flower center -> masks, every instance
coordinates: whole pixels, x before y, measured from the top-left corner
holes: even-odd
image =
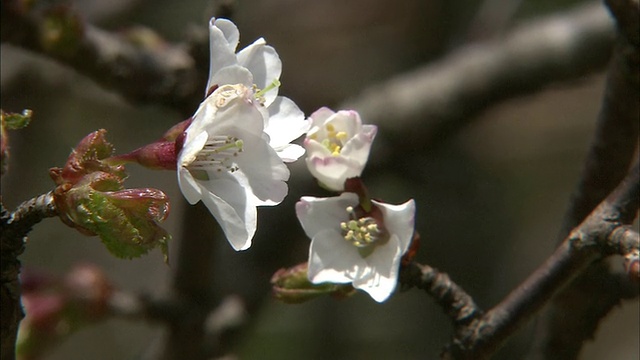
[[[196,156],[195,160],[187,167],[192,170],[201,170],[213,168],[218,172],[225,171],[234,172],[240,169],[233,159],[243,152],[243,140],[235,137],[227,136],[213,136],[208,139],[203,148]]]
[[[329,150],[333,156],[338,156],[340,153],[345,143],[348,138],[348,134],[343,131],[336,131],[335,127],[331,124],[325,125],[327,137],[322,140],[321,144]],[[315,139],[315,134],[310,137]]]
[[[359,248],[366,248],[376,244],[383,238],[384,231],[380,229],[376,220],[371,217],[364,217],[358,218],[353,207],[349,206],[345,210],[349,213],[350,221],[341,222],[340,225],[344,239]]]

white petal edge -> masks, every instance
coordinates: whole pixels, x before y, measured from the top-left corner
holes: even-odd
[[[230,49],[228,41],[222,30],[210,23],[209,31],[210,37],[209,41],[210,45],[210,60],[209,77],[205,91],[205,96],[208,92],[212,85],[221,85],[211,80],[218,71],[225,67],[237,64],[237,59],[234,50]]]
[[[321,107],[313,113],[309,117],[312,123],[312,126],[316,126],[319,127],[323,125],[326,120],[330,117],[336,113],[328,107]]]
[[[188,202],[192,205],[196,203],[201,200],[202,196],[202,190],[193,177],[189,171],[189,170],[183,167],[180,167],[178,173],[178,179],[179,187],[183,195]]]
[[[340,222],[348,220],[349,216],[345,209],[349,206],[357,206],[358,202],[358,198],[356,194],[350,193],[344,193],[339,196],[326,198],[320,198],[308,196],[303,196],[296,204],[296,214],[305,232],[310,239],[313,239],[316,234],[323,230],[333,227],[339,229]]]
[[[239,31],[236,25],[231,21],[227,19],[221,18],[212,18],[210,21],[210,26],[215,26],[221,30],[228,44],[228,47],[230,51],[235,53],[237,46],[239,42]]]
[[[290,144],[283,147],[277,148],[276,151],[279,157],[286,163],[293,162],[297,160],[305,154],[305,150],[303,147],[296,144]]]
[[[365,166],[369,156],[371,147],[377,132],[377,127],[374,125],[364,125],[359,133],[354,135],[345,145],[340,154],[345,157],[353,159],[363,167]]]
[[[274,101],[268,108],[269,118],[264,130],[270,137],[270,145],[276,149],[285,146],[294,140],[298,138],[308,131],[310,127],[310,121],[306,120],[304,114],[294,102],[288,98],[279,96]]]
[[[397,235],[401,248],[401,253],[404,254],[407,250],[412,240],[415,229],[415,215],[416,207],[414,199],[410,199],[409,201],[399,205],[386,204],[373,200],[372,201],[382,212],[385,224],[389,233]]]
[[[276,51],[273,47],[266,45],[264,38],[259,38],[250,45],[238,52],[237,57],[238,63],[248,69],[253,75],[254,82],[259,89],[263,89],[272,84],[273,81],[280,78],[282,71],[282,63]],[[278,95],[278,86],[264,93],[266,107],[270,105]]]
[[[395,289],[397,285],[397,279],[400,261],[402,254],[400,248],[400,244],[397,237],[394,234],[385,245],[376,248],[374,252],[366,258],[368,264],[371,268],[373,273],[368,276],[359,278],[353,281],[354,288],[362,290],[366,292],[376,301],[380,303],[388,299]]]
[[[202,201],[219,223],[230,245],[237,251],[247,250],[251,245],[251,241],[256,230],[257,224],[257,211],[255,205],[251,203],[251,199],[246,196],[246,190],[238,184],[227,180],[216,180],[206,185],[207,193],[203,193]],[[205,184],[199,184],[205,187]],[[216,195],[217,192],[220,196]]]

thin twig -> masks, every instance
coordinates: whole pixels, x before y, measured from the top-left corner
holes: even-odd
[[[412,262],[407,265],[402,266],[399,278],[399,282],[403,285],[403,289],[414,287],[421,289],[425,291],[434,298],[437,303],[442,306],[445,312],[454,324],[460,326],[465,325],[482,315],[482,311],[475,303],[472,298],[459,286],[450,279],[448,275],[437,270],[429,266]]]

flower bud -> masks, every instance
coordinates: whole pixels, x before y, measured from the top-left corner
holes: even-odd
[[[331,283],[313,284],[309,281],[307,274],[307,263],[303,263],[288,269],[282,268],[273,275],[271,281],[275,298],[285,303],[295,304],[304,302],[323,295],[330,295],[339,298],[347,297],[353,294],[356,290],[349,284],[335,284]]]
[[[122,186],[126,175],[123,165],[111,165],[106,159],[113,153],[113,146],[104,139],[105,130],[99,130],[85,137],[72,152],[64,168],[54,168],[49,173],[58,186],[54,192],[54,199],[58,213],[63,222],[87,235],[98,235],[109,251],[117,257],[126,258],[138,257],[159,246],[166,259],[167,253],[167,241],[171,236],[158,225],[167,217],[169,210],[169,198],[160,190],[148,188],[126,189]]]
[[[105,161],[109,163],[114,164],[133,162],[145,167],[158,170],[177,170],[177,156],[182,148],[185,138],[185,131],[192,122],[193,118],[189,118],[171,127],[161,139],[128,153],[111,157]]]
[[[119,187],[112,183],[113,177],[108,174],[98,172],[85,176],[81,182],[70,188],[64,187],[58,187],[54,193],[54,197],[60,216],[65,223],[89,235],[98,235],[109,251],[117,257],[126,258],[139,257],[158,245],[166,257],[167,245],[170,235],[158,225],[167,217],[169,210],[169,199],[161,190],[146,188],[109,190]]]
[[[160,140],[160,141],[149,144],[123,155],[113,157],[108,161],[115,162],[134,162],[140,165],[151,169],[162,170],[177,170],[177,154],[182,145],[182,142]]]
[[[51,168],[50,175],[57,185],[68,183],[73,185],[79,181],[86,175],[98,171],[113,175],[122,181],[126,178],[126,174],[122,165],[112,165],[105,161],[103,161],[113,154],[113,145],[106,141],[106,130],[102,129],[90,134],[83,138],[72,152],[63,168]]]

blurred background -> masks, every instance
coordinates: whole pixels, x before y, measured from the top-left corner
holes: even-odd
[[[407,161],[390,165],[381,160],[394,151],[394,142],[380,133],[363,177],[372,195],[393,204],[413,198],[417,201],[417,229],[423,238],[417,259],[447,273],[486,309],[492,307],[548,257],[555,247],[557,235],[568,200],[578,180],[594,128],[604,88],[604,69],[599,73],[545,87],[538,92],[493,106],[454,136],[426,152],[418,146],[399,158]],[[260,209],[258,233],[250,252],[234,253],[209,215],[200,223],[186,216],[186,209],[173,172],[155,172],[130,165],[127,187],[154,187],[165,191],[172,200],[171,214],[164,227],[174,236],[169,252],[176,255],[182,235],[196,233],[216,243],[216,260],[212,267],[220,299],[237,293],[246,303],[252,317],[244,330],[232,339],[231,350],[240,359],[435,359],[450,337],[451,324],[431,298],[417,289],[397,294],[381,306],[362,293],[345,300],[322,298],[300,305],[284,305],[270,298],[268,279],[278,269],[306,261],[309,242],[295,218],[294,205],[301,195],[324,196],[300,161],[291,166],[290,195],[279,207]],[[293,98],[307,115],[322,106],[336,107],[370,85],[435,60],[457,47],[503,35],[523,22],[577,6],[580,1],[410,0],[395,3],[377,0],[338,1],[256,0],[238,1],[232,16],[241,32],[241,47],[261,36],[276,48],[283,62],[281,94]],[[185,117],[171,109],[157,105],[131,103],[68,68],[12,46],[1,45],[1,108],[6,111],[34,110],[31,126],[11,133],[11,159],[9,172],[2,178],[2,199],[8,208],[54,188],[47,169],[63,165],[71,149],[88,133],[104,127],[118,152],[126,152],[159,138],[165,130]],[[62,274],[78,262],[98,263],[120,289],[160,296],[168,292],[175,263],[164,264],[159,250],[134,261],[112,258],[97,238],[85,237],[53,218],[35,226],[22,258],[23,266]],[[70,2],[87,21],[114,32],[142,24],[170,41],[181,41],[191,28],[204,28],[215,6],[205,0],[168,1],[78,0]],[[115,319],[81,330],[51,352],[47,359],[141,359],[153,343],[162,342],[164,329],[158,324]],[[639,359],[639,312],[637,300],[616,308],[600,327],[595,339],[585,347],[581,359]],[[530,351],[533,323],[521,330],[495,358],[520,360]]]

